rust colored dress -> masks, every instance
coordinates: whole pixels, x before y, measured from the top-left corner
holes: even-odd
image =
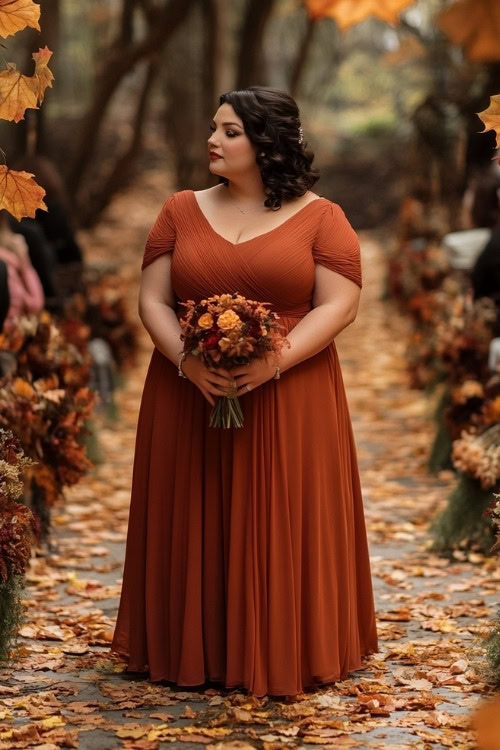
[[[243,428],[211,428],[208,421],[212,406],[189,379],[180,378],[175,365],[154,348],[146,377],[138,421],[122,592],[111,650],[126,657],[128,671],[148,672],[150,681],[168,680],[185,687],[212,681],[246,689],[256,695],[293,695],[320,684],[337,681],[361,666],[363,655],[378,651],[370,566],[356,450],[335,341],[326,348],[239,398],[245,419]],[[236,245],[214,231],[191,190],[181,190],[166,199],[146,241],[142,269],[164,252],[173,252],[171,270],[173,289],[179,301],[230,292],[271,303],[287,333],[310,311],[316,261],[362,285],[359,241],[340,206],[323,197],[315,198],[277,227]],[[178,306],[178,318],[186,312]]]

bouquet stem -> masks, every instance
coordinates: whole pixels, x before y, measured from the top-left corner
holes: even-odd
[[[229,391],[229,395],[218,397],[216,404],[212,410],[209,423],[211,427],[220,427],[224,428],[237,427],[242,427],[244,419],[240,403],[236,394],[236,388]]]

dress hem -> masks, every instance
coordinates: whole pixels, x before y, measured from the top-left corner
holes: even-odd
[[[178,687],[193,687],[202,686],[208,683],[220,684],[222,689],[242,688],[257,697],[263,697],[267,695],[278,696],[285,696],[298,695],[306,691],[324,687],[330,684],[343,681],[348,678],[349,673],[365,668],[365,666],[362,662],[357,666],[348,668],[345,672],[315,681],[311,683],[304,685],[300,689],[283,691],[272,688],[263,693],[252,691],[248,685],[241,681],[228,684],[223,678],[221,679],[206,677],[204,681],[192,682],[179,682],[168,677],[148,677],[149,681],[153,683],[165,681],[169,682]],[[128,665],[126,673],[137,673],[150,675],[149,669],[145,667],[136,669],[131,669]],[[370,648],[362,653],[361,660],[375,653],[379,653],[378,649]],[[112,652],[124,657],[128,660],[130,655],[125,652],[115,649],[111,649]]]

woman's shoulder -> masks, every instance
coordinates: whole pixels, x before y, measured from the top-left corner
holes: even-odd
[[[189,189],[183,189],[170,193],[164,201],[164,205],[168,205],[170,207],[174,207],[178,205],[184,201],[193,191]]]
[[[318,208],[321,219],[327,217],[334,218],[340,215],[345,215],[341,205],[335,201],[323,195],[309,191],[308,196],[309,199],[305,205],[309,203],[315,203],[317,208]]]
[[[190,204],[189,200],[193,191],[187,189],[183,189],[169,194],[163,201],[160,211],[160,217],[164,217],[168,221],[175,223],[176,218],[180,219],[185,211],[189,208]]]

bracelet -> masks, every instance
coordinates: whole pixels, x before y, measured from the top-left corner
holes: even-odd
[[[186,358],[186,354],[187,353],[183,352],[179,360],[178,365],[178,375],[183,378],[187,379],[187,377],[182,370],[181,363]]]

